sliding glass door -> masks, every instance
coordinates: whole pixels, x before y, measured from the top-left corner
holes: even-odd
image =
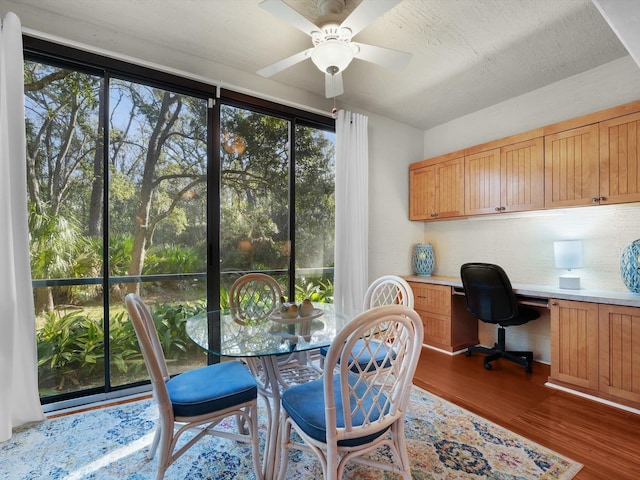
[[[239,107],[223,104],[221,108],[221,169],[220,282],[226,290],[240,275],[250,272],[266,273],[276,278],[288,300],[300,301],[308,297],[314,301],[333,303],[333,260],[334,256],[335,180],[334,155],[335,133],[314,126],[300,125],[289,120]]]
[[[112,79],[109,84],[108,206],[109,326],[109,350],[110,382],[113,387],[148,378],[123,303],[126,293],[137,293],[145,300],[154,317],[171,374],[206,364],[206,356],[187,336],[184,327],[185,318],[206,307],[207,223],[207,100],[120,79]]]
[[[208,356],[187,337],[184,320],[201,310],[227,308],[229,287],[242,273],[263,272],[276,277],[288,299],[332,302],[333,289],[334,177],[334,144],[333,121],[224,90],[218,99],[214,87],[26,38],[26,45],[33,44],[25,62],[25,91],[30,243],[36,312],[40,394],[45,404],[87,395],[105,395],[147,382],[148,377],[134,332],[124,306],[124,296],[132,291],[141,295],[151,310],[172,375],[220,359]]]

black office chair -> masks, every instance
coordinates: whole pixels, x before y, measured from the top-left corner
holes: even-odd
[[[518,304],[509,279],[504,270],[498,265],[483,263],[467,263],[461,266],[461,277],[465,293],[466,305],[469,312],[483,322],[498,324],[498,341],[493,348],[478,346],[469,346],[465,355],[470,356],[474,352],[488,354],[484,359],[484,369],[491,370],[492,366],[490,362],[500,358],[505,358],[525,367],[526,373],[532,373],[531,365],[534,354],[530,351],[507,351],[505,345],[505,327],[524,324],[539,317],[540,313],[534,309],[520,306]]]

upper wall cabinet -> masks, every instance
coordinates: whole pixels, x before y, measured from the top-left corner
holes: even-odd
[[[545,136],[545,207],[549,208],[588,205],[599,203],[598,150],[598,125],[595,124]]]
[[[460,152],[455,153],[410,166],[410,191],[409,210],[410,220],[433,220],[456,217],[464,215],[464,158]]]
[[[530,140],[524,141],[483,152],[471,153],[465,156],[465,214],[472,215],[492,213],[513,212],[540,209],[544,207],[544,164],[543,141],[542,136]]]
[[[416,163],[410,165],[410,220],[435,220],[454,217],[603,204],[640,202],[640,100],[557,123]]]
[[[600,188],[599,203],[615,203],[636,202],[640,201],[640,112],[606,121],[600,123]]]
[[[465,214],[469,215],[495,213],[500,211],[501,197],[500,156],[500,148],[465,156]]]

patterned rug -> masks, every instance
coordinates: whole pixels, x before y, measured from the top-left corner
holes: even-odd
[[[0,480],[52,480],[109,479],[150,480],[155,478],[156,462],[147,460],[145,455],[152,438],[157,410],[152,400],[144,400],[61,417],[25,426],[15,430],[12,439],[0,444]],[[412,397],[413,415],[409,414],[406,420],[406,433],[413,478],[421,480],[490,479],[501,480],[570,479],[581,469],[581,465],[418,388],[413,386]],[[199,442],[167,470],[166,480],[189,479],[255,479],[250,458],[250,447],[227,440],[208,437]],[[321,468],[312,453],[292,451],[286,478],[315,480],[323,478]],[[384,472],[355,465],[348,465],[344,479],[380,480],[390,478]],[[265,410],[261,407],[260,427],[261,449],[264,450]],[[234,429],[236,421],[230,420],[225,427]]]

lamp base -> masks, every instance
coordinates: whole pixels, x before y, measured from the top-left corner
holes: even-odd
[[[576,290],[580,289],[580,277],[568,276],[559,276],[559,288],[564,289],[572,289]]]

